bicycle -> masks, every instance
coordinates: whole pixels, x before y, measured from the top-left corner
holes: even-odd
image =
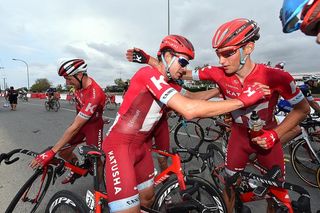
[[[199,151],[191,149],[185,150],[202,161],[202,166],[198,169],[189,171],[189,174],[198,174],[203,172],[207,169],[209,169],[214,185],[222,191],[225,186],[235,185],[239,178],[242,178],[241,183],[235,186],[236,198],[235,208],[236,212],[251,212],[249,208],[242,203],[244,203],[263,199],[270,198],[275,202],[276,212],[306,212],[311,213],[310,200],[310,195],[305,189],[300,186],[282,181],[276,180],[279,174],[281,173],[280,168],[276,167],[268,171],[260,165],[254,160],[249,161],[256,165],[259,171],[263,171],[264,175],[262,176],[250,172],[242,171],[238,172],[233,176],[227,179],[224,178],[224,166],[216,165],[215,156],[219,148],[214,144],[210,144],[207,149],[206,153],[199,153]],[[281,199],[280,192],[284,189],[286,189],[300,194],[298,201],[293,201],[290,203]],[[221,155],[221,151],[217,153]]]
[[[173,113],[169,113],[169,118],[173,119],[178,117],[177,122],[172,126],[171,126],[169,131],[170,133],[174,132],[174,140],[176,144],[179,148],[191,148],[198,149],[202,145],[204,136],[204,132],[202,128],[197,122],[190,120],[185,120],[180,114],[179,117],[176,113],[172,112]]]
[[[28,102],[28,99],[27,94],[25,94],[19,93],[18,97],[20,101],[21,100],[24,102]]]
[[[52,110],[56,112],[60,109],[60,104],[59,100],[58,100],[54,98],[52,99],[51,99],[47,101],[45,101],[45,109],[48,111]]]
[[[161,155],[169,157],[172,159],[172,164],[165,170],[155,177],[155,188],[165,181],[166,181],[157,192],[155,197],[155,201],[151,209],[145,207],[141,207],[142,210],[149,212],[174,212],[178,213],[185,212],[219,212],[221,213],[226,212],[226,208],[220,193],[209,183],[203,179],[195,176],[185,176],[181,168],[180,156],[178,155],[179,149],[175,149],[172,154],[164,151],[153,149],[153,151]],[[86,200],[87,206],[90,210],[90,212],[95,212],[99,213],[108,209],[107,202],[108,197],[106,193],[101,191],[99,188],[98,180],[96,175],[94,175],[94,193],[88,190],[86,194]],[[63,197],[69,197],[67,198],[74,202],[63,202],[59,203],[59,207],[65,206],[70,209],[74,206],[70,203],[75,203],[79,206],[83,205],[77,201],[75,196],[73,200],[73,194],[66,192],[59,192],[49,201],[46,213],[47,212],[52,213],[56,211],[48,211],[55,208],[57,201],[63,199]],[[89,155],[95,158],[94,169],[94,174],[96,174],[97,165],[96,163],[98,159],[104,155],[101,151],[97,151],[86,147],[82,149],[81,155],[85,157]],[[176,178],[167,180],[172,174],[176,174]],[[57,195],[58,193],[63,195]]]
[[[51,182],[53,186],[58,176],[60,176],[68,169],[72,171],[77,174],[76,177],[78,178],[87,175],[90,171],[90,162],[86,161],[81,165],[77,166],[70,163],[60,158],[55,157],[48,166],[36,170],[33,174],[23,185],[17,193],[5,211],[6,213],[19,212],[35,212],[39,206],[47,191],[49,187]],[[18,153],[27,155],[33,157],[35,157],[39,154],[31,150],[23,149],[16,149],[6,153],[2,153],[0,156],[0,165],[3,160],[7,165],[14,163],[19,160],[19,157],[15,157],[14,159],[11,159],[13,155],[18,154]],[[70,148],[70,146],[66,146],[65,148]]]

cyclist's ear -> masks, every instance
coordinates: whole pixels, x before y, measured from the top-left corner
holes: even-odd
[[[243,49],[245,54],[249,55],[253,52],[254,48],[255,47],[254,42],[249,42],[249,43],[245,45]]]

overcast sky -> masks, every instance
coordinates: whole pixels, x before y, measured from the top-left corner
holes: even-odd
[[[29,64],[30,86],[39,78],[47,78],[54,86],[65,83],[63,79],[57,75],[57,62],[60,58],[77,57],[86,59],[88,64],[88,72],[103,87],[114,83],[115,78],[129,79],[141,65],[130,63],[125,60],[125,50],[134,46],[143,48],[152,55],[156,55],[162,38],[168,33],[168,0],[48,0],[44,1],[36,0],[21,1],[15,0],[1,0],[0,7],[0,47],[1,51],[0,60],[0,76],[0,84],[2,89],[4,76],[9,86],[21,87],[27,85],[27,79],[26,66],[21,62],[12,60],[12,58],[22,59]],[[286,68],[291,73],[319,71],[319,55],[320,45],[315,44],[315,37],[308,37],[299,31],[289,34],[282,33],[281,24],[278,18],[282,0],[268,0],[264,1],[250,0],[170,0],[170,33],[183,35],[191,40],[196,50],[196,59],[191,63],[190,68],[205,64],[218,65],[218,61],[211,46],[211,41],[213,34],[217,27],[227,21],[241,17],[255,20],[261,28],[260,37],[252,57],[256,62],[265,63],[270,60],[274,65],[280,61],[286,61]]]

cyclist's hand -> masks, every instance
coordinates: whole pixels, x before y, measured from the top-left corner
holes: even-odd
[[[263,132],[263,134],[258,137],[252,139],[253,143],[254,142],[262,148],[265,149],[269,149],[273,147],[275,143],[277,143],[279,140],[278,134],[273,130],[262,130]]]
[[[39,167],[43,167],[47,165],[48,165],[48,164],[54,157],[56,153],[51,149],[43,153],[37,155],[35,159],[34,158],[30,165],[31,168],[35,169]]]
[[[128,49],[126,55],[127,60],[131,62],[134,62],[143,64],[147,64],[149,62],[150,56],[151,55],[149,55],[142,50],[138,48],[133,48],[135,49]]]
[[[266,85],[265,85],[258,83],[253,83],[255,84],[250,84],[245,86],[242,93],[238,98],[244,105],[244,107],[247,107],[252,105],[259,101],[259,100],[264,98],[264,95],[269,95],[270,93],[269,87]]]

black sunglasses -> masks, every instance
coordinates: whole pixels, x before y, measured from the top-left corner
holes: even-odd
[[[179,56],[178,58],[178,62],[182,68],[187,66],[189,63],[189,61],[185,58],[183,56]]]

